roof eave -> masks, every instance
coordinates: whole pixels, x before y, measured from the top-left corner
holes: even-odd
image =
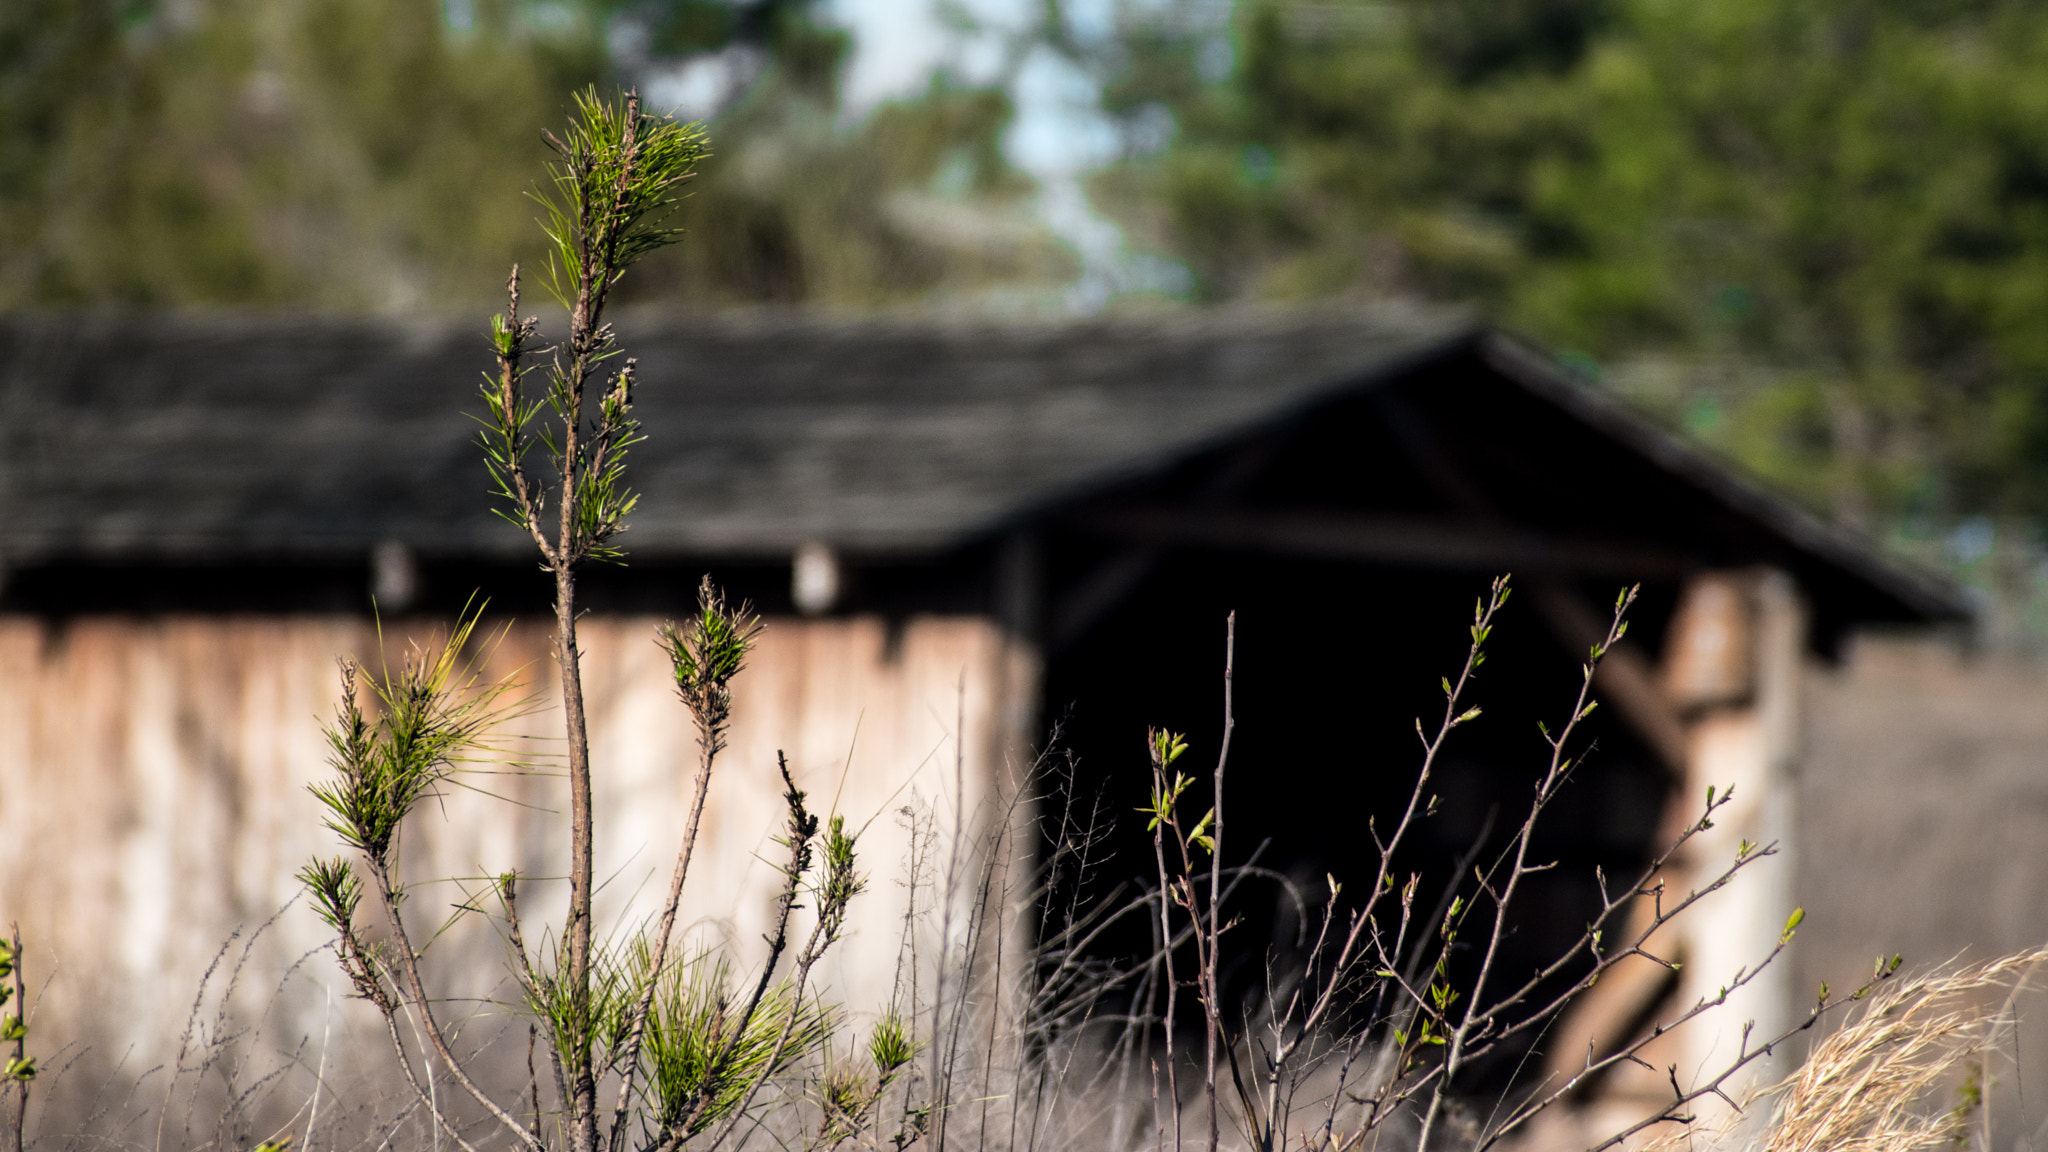
[[[1876,552],[1869,542],[1844,529],[1827,523],[1758,488],[1706,454],[1622,408],[1619,403],[1571,378],[1533,343],[1502,329],[1487,329],[1474,340],[1475,350],[1489,365],[1514,382],[1639,454],[1646,460],[1778,537],[1789,549],[1806,552],[1893,599],[1927,623],[1962,622],[1973,618],[1974,610],[1959,588],[1939,575],[1913,570]]]

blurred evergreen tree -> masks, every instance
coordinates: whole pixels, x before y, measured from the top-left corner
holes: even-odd
[[[525,10],[495,0],[473,0],[465,32],[448,29],[439,0],[30,0],[0,16],[6,180],[0,187],[0,300],[14,304],[300,304],[401,309],[490,290],[532,230],[517,191],[528,182],[539,127],[556,123],[571,87],[598,79],[605,68],[599,39],[563,9]]]
[[[20,0],[0,6],[0,305],[284,306],[396,311],[468,307],[494,298],[511,260],[536,258],[527,189],[543,129],[560,123],[570,91],[588,83],[643,84],[694,58],[740,49],[758,62],[712,127],[714,153],[687,211],[691,240],[654,267],[634,291],[720,301],[898,301],[949,288],[1020,286],[1065,276],[1069,258],[1033,223],[1021,181],[1003,164],[995,142],[1010,113],[1001,95],[936,85],[924,99],[888,106],[859,126],[843,122],[835,92],[847,38],[816,19],[805,0],[204,0]]]
[[[1101,175],[1100,200],[1144,239],[1188,261],[1204,299],[1411,294],[1466,301],[1561,348],[1681,426],[1850,522],[1967,512],[2048,515],[2048,62],[2048,6],[2005,0],[1286,0],[1245,0],[1233,6],[1136,0],[1126,5],[1107,103],[1131,124],[1172,123],[1171,143]]]
[[[627,8],[652,14],[649,44],[697,53],[755,48],[767,67],[713,126],[714,160],[680,215],[688,231],[681,243],[647,262],[634,289],[637,294],[714,302],[825,302],[870,305],[933,300],[1042,303],[1054,300],[1076,272],[1075,260],[1038,218],[1032,202],[1036,187],[1004,159],[999,142],[1013,110],[1001,90],[958,86],[942,71],[919,98],[885,104],[849,131],[839,100],[841,69],[851,45],[846,34],[812,20],[805,0],[764,0],[737,8],[711,0]]]

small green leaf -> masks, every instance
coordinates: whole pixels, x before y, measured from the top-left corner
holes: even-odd
[[[1803,920],[1804,914],[1803,907],[1796,907],[1789,917],[1781,934],[1781,943],[1789,941],[1800,924]]]

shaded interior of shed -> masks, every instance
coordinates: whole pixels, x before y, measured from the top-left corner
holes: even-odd
[[[1149,798],[1146,732],[1153,725],[1188,735],[1189,821],[1206,811],[1222,727],[1226,617],[1235,612],[1234,731],[1225,788],[1224,859],[1258,868],[1238,878],[1221,977],[1232,1015],[1256,1011],[1267,992],[1300,970],[1335,881],[1340,915],[1372,887],[1380,860],[1374,837],[1391,835],[1413,791],[1423,755],[1415,724],[1432,734],[1445,715],[1444,677],[1455,679],[1466,657],[1473,614],[1495,574],[1528,560],[1465,703],[1485,712],[1449,739],[1423,794],[1436,812],[1415,822],[1393,864],[1398,884],[1420,875],[1417,915],[1425,914],[1455,877],[1496,859],[1524,818],[1551,754],[1538,722],[1557,732],[1575,708],[1585,651],[1529,593],[1565,598],[1603,619],[1624,587],[1641,584],[1628,641],[1653,657],[1700,535],[1650,515],[1656,492],[1599,489],[1532,465],[1556,445],[1533,413],[1496,410],[1509,400],[1468,364],[1321,407],[1050,513],[1032,542],[1047,663],[1041,707],[1057,744],[1042,859],[1062,860],[1055,909],[1110,907],[1157,883],[1152,842],[1137,811]],[[1539,825],[1533,852],[1558,868],[1534,877],[1515,908],[1501,960],[1503,975],[1521,978],[1569,948],[1598,907],[1597,874],[1623,885],[1655,853],[1673,775],[1663,756],[1611,707],[1582,724],[1567,752],[1580,764]],[[1130,912],[1090,937],[1092,959],[1126,970],[1159,948],[1157,912]],[[1105,1012],[1157,1017],[1159,988],[1135,981],[1118,990]],[[1476,922],[1453,952],[1455,978],[1470,979],[1477,956]],[[1090,863],[1058,852],[1060,838],[1092,842]],[[1491,1080],[1509,1074],[1520,1049],[1500,1053]],[[1184,977],[1195,959],[1186,946],[1175,957]],[[1183,1024],[1200,1020],[1184,993]]]
[[[1474,599],[1486,594],[1488,580],[1189,551],[1178,553],[1135,593],[1129,606],[1050,662],[1044,704],[1059,726],[1058,745],[1075,757],[1070,787],[1050,802],[1047,830],[1104,827],[1089,874],[1062,868],[1063,898],[1090,907],[1155,883],[1151,840],[1137,811],[1147,803],[1149,780],[1144,740],[1149,725],[1187,734],[1190,751],[1181,763],[1197,780],[1183,805],[1191,822],[1210,806],[1210,775],[1221,740],[1225,614],[1236,611],[1234,734],[1226,777],[1224,850],[1227,863],[1255,862],[1262,872],[1242,879],[1224,964],[1225,996],[1252,1011],[1271,982],[1298,971],[1328,896],[1326,877],[1341,885],[1340,911],[1370,891],[1379,861],[1373,834],[1392,835],[1423,762],[1415,721],[1432,733],[1445,713],[1441,677],[1455,677],[1465,658]],[[1550,754],[1537,723],[1558,730],[1571,712],[1581,678],[1574,657],[1536,618],[1525,599],[1509,601],[1468,698],[1485,713],[1452,735],[1423,792],[1436,813],[1417,820],[1394,864],[1399,883],[1421,873],[1422,914],[1466,862],[1490,863],[1525,816]],[[1516,910],[1502,972],[1519,976],[1562,953],[1596,910],[1595,870],[1627,877],[1652,853],[1671,776],[1614,711],[1600,710],[1572,741],[1582,763],[1540,824],[1534,852],[1559,867],[1534,879]],[[1093,939],[1094,956],[1127,966],[1157,949],[1158,926],[1149,916],[1129,915]],[[1462,972],[1474,957],[1470,932],[1455,955]],[[1642,609],[1650,624],[1668,599],[1660,595]]]

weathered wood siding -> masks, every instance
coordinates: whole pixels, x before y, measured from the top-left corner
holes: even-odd
[[[1796,783],[1801,834],[1796,894],[1809,912],[1792,955],[1795,987],[1809,995],[1823,981],[1842,989],[1868,979],[1875,957],[1900,954],[1911,970],[1924,970],[1959,957],[1981,960],[2048,942],[2048,663],[2005,655],[1966,652],[1940,640],[1870,637],[1857,642],[1840,668],[1810,668],[1804,687],[1809,703],[1808,747]],[[2016,1002],[2018,1024],[1992,1038],[1998,1051],[1986,1070],[1996,1146],[2032,1143],[2043,1118],[2037,1087],[2048,1080],[2048,1051],[2038,1038],[2048,1007],[2039,972]]]
[[[339,850],[305,785],[328,773],[320,725],[338,702],[337,656],[376,661],[378,638],[362,621],[344,618],[93,617],[60,620],[0,617],[0,919],[18,919],[32,946],[33,979],[48,982],[36,1015],[40,1037],[92,1040],[150,1061],[169,1055],[205,969],[231,933],[259,926],[298,894],[293,874],[310,856]],[[905,881],[913,824],[934,835],[936,883],[961,824],[969,837],[1004,824],[999,801],[1018,768],[1036,675],[1033,657],[981,618],[919,618],[899,625],[860,618],[828,621],[773,620],[738,685],[731,746],[721,759],[682,917],[699,947],[722,939],[751,963],[768,919],[782,809],[778,748],[818,809],[842,811],[857,828],[870,885],[854,906],[850,937],[826,974],[854,1011],[883,1007],[893,992],[911,889]],[[650,915],[666,886],[685,817],[696,743],[647,618],[596,618],[582,628],[596,776],[600,929],[614,929]],[[464,775],[412,819],[404,843],[414,930],[423,936],[490,875],[513,869],[534,878],[523,887],[530,938],[558,923],[564,900],[566,787],[557,775]],[[546,772],[562,750],[545,629],[513,624],[489,657],[489,675],[514,675],[540,692],[541,710],[509,725],[500,742]],[[263,936],[240,982],[237,1010],[261,1014],[291,965],[326,943],[326,932],[302,904],[287,910]],[[435,943],[448,994],[505,994],[503,956],[490,928],[473,922]],[[284,1032],[320,1035],[328,985],[339,1002],[346,989],[326,956],[313,956],[276,1006]],[[431,621],[386,630],[394,659],[402,636],[433,634]],[[915,937],[929,951],[943,917],[926,917]]]

